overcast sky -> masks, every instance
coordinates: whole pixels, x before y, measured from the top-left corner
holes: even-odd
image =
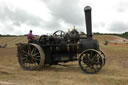
[[[21,35],[27,34],[30,31],[28,30],[33,30],[33,33],[36,34],[42,35],[43,34],[52,33],[57,30],[69,31],[67,30],[70,29],[70,30],[75,26],[78,31],[84,31],[86,34],[85,20],[84,11],[83,10],[85,6],[91,6],[92,8],[92,28],[93,32],[108,33],[122,33],[128,31],[128,0],[0,0],[0,34],[4,34]]]

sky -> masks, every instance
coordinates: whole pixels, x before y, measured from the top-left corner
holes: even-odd
[[[33,34],[37,35],[50,34],[56,31],[57,30],[62,30],[66,32],[69,30],[73,30],[72,29],[74,25],[75,27],[79,32],[82,31],[86,33],[86,28],[84,12],[84,7],[87,6],[91,6],[92,10],[92,30],[94,34],[94,32],[107,33],[123,33],[127,31],[128,31],[128,0],[0,0],[0,34],[4,34],[4,35],[8,34],[13,35],[21,35],[28,34],[29,32],[29,30],[33,30]]]

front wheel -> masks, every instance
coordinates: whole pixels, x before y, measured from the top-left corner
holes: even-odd
[[[80,54],[79,58],[78,63],[79,61],[79,65],[83,72],[91,74],[95,74],[95,73],[99,72],[104,64],[104,60],[103,57],[98,50],[93,49],[89,49],[84,51]]]

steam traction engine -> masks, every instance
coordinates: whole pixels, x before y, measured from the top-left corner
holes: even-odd
[[[95,73],[99,72],[104,65],[105,63],[105,56],[103,52],[99,50],[99,45],[98,41],[92,38],[92,34],[91,19],[91,7],[88,6],[84,8],[87,31],[87,37],[81,37],[77,31],[75,29],[70,32],[65,33],[64,31],[59,30],[54,33],[52,34],[54,35],[42,35],[36,42],[28,43],[19,43],[17,44],[18,60],[20,65],[26,70],[37,70],[42,68],[46,65],[56,65],[60,63],[61,62],[66,62],[78,60],[79,65],[83,72],[88,73]]]

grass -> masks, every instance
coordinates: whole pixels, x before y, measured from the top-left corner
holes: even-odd
[[[106,84],[111,85],[128,85],[128,79],[117,79],[110,78],[106,79],[105,83],[106,81]]]
[[[25,37],[0,37],[0,45],[4,45],[5,43],[9,44],[6,46],[11,47],[16,47],[16,45],[14,44],[19,43],[26,43],[27,42],[27,38]]]

